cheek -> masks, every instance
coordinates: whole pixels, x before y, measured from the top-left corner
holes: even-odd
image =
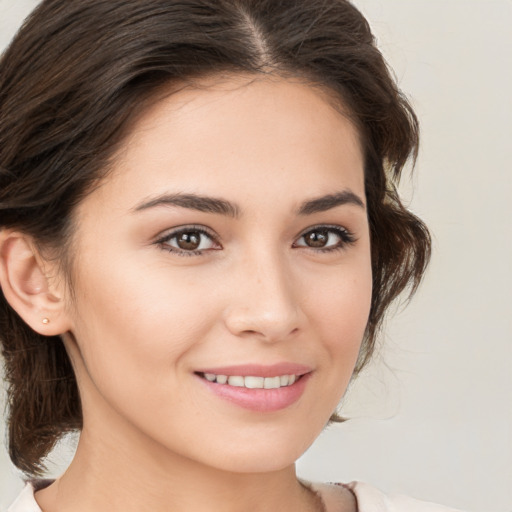
[[[88,269],[83,269],[82,276],[88,276],[87,281],[82,278],[76,288],[81,291],[77,299],[74,334],[77,340],[85,366],[90,376],[98,387],[114,386],[118,389],[127,389],[127,378],[132,384],[131,389],[141,389],[150,381],[162,380],[167,383],[172,377],[171,369],[179,364],[194,344],[203,339],[212,314],[209,310],[215,302],[206,300],[199,292],[200,287],[189,285],[186,279],[179,280],[160,267],[151,269],[132,261],[115,258],[120,264],[108,265],[100,262]],[[205,314],[198,315],[199,310]]]
[[[316,327],[337,349],[341,345],[347,344],[360,343],[367,325],[371,302],[372,286],[372,279],[371,266],[368,258],[368,262],[361,261],[355,266],[349,266],[331,274],[321,284],[317,283],[316,292],[312,294],[307,306],[313,312],[309,315],[316,323]]]
[[[323,385],[324,393],[324,399],[327,404],[327,409],[334,409],[345,392],[354,370],[366,329],[371,305],[372,285],[372,275],[369,251],[360,257],[354,265],[349,265],[332,274],[330,279],[324,279],[321,292],[319,287],[318,292],[313,295],[308,303],[309,317],[312,321],[311,330],[316,333],[322,341],[324,349],[323,353],[322,366],[328,369],[327,380]]]

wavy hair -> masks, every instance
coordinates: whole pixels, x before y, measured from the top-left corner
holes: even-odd
[[[222,73],[272,74],[301,78],[327,89],[339,100],[360,132],[364,150],[366,191],[371,241],[373,288],[370,314],[356,372],[369,361],[386,309],[405,290],[416,291],[430,256],[430,236],[424,224],[403,206],[395,189],[406,161],[416,156],[418,145],[418,123],[412,108],[398,88],[376,44],[366,19],[348,0],[44,0],[28,18],[0,60],[0,228],[16,228],[32,236],[38,244],[58,249],[61,261],[67,261],[74,209],[91,188],[107,174],[110,161],[133,119],[163,87]],[[80,398],[73,370],[60,337],[45,338],[29,328],[0,294],[0,336],[8,389],[10,457],[16,466],[31,476],[44,472],[44,458],[63,434],[82,427]]]

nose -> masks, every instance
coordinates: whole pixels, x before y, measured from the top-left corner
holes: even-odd
[[[238,266],[229,280],[230,286],[230,302],[225,311],[225,323],[229,331],[233,334],[240,337],[253,337],[266,342],[276,342],[286,339],[300,330],[303,317],[298,300],[298,295],[294,280],[284,258],[278,254],[271,255],[265,254],[260,257],[254,256]]]

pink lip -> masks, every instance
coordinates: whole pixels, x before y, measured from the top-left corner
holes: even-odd
[[[281,363],[269,366],[255,365],[244,365],[203,369],[195,373],[210,373],[218,375],[237,376],[251,376],[270,377],[293,374],[301,377],[292,385],[274,389],[250,389],[243,387],[238,387],[208,381],[201,376],[197,377],[209,390],[219,397],[239,407],[256,412],[274,412],[282,410],[297,402],[303,394],[313,369],[302,365],[287,363]]]

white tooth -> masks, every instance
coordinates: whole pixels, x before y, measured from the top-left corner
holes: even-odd
[[[294,375],[289,375],[289,380],[288,385],[293,385],[296,380],[296,376]]]
[[[228,384],[232,386],[239,387],[244,387],[244,377],[240,376],[230,376],[228,379]]]
[[[262,377],[247,376],[246,378],[245,376],[245,387],[248,388],[252,389],[259,388],[263,388],[264,386],[264,378]]]
[[[205,373],[204,375],[205,379],[211,382],[214,382],[216,380],[216,376],[213,374]]]
[[[222,384],[226,384],[228,380],[228,377],[225,375],[217,375],[216,378],[217,383]]]
[[[280,386],[287,386],[289,382],[289,376],[287,375],[285,375],[280,377]]]
[[[267,389],[275,389],[280,387],[280,377],[268,377],[264,379],[264,388]]]

